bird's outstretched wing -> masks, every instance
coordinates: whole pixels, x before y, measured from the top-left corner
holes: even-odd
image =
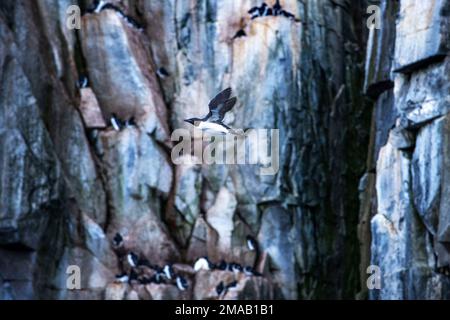
[[[227,88],[214,97],[210,102],[209,105],[210,110],[217,108],[219,105],[223,103],[230,98],[232,90],[231,88]]]
[[[210,111],[208,115],[209,121],[214,122],[221,122],[225,116],[226,112],[231,111],[237,100],[236,96],[230,99],[231,93],[231,88],[227,88],[216,96],[209,104]]]

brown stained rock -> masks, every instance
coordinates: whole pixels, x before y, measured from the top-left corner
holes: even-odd
[[[128,289],[128,284],[124,283],[111,283],[106,286],[105,293],[105,300],[124,300],[126,293]]]
[[[151,68],[149,62],[151,58],[140,40],[139,32],[127,26],[119,16],[113,10],[104,10],[100,14],[92,15],[86,15],[83,19],[81,37],[84,54],[88,65],[90,82],[99,102],[104,117],[107,122],[113,113],[123,120],[127,120],[133,117],[143,129],[150,134],[155,133],[156,139],[169,144],[166,108],[154,72]]]
[[[234,225],[233,218],[236,208],[237,202],[234,194],[226,188],[224,186],[217,195],[215,203],[208,211],[206,215],[207,222],[214,230],[214,235],[212,235],[212,229],[208,234],[208,241],[212,242],[210,247],[208,247],[208,256],[216,260],[229,257],[231,252],[232,245],[231,238]],[[213,239],[217,235],[216,243]]]
[[[235,275],[233,272],[225,271],[219,271],[217,270],[213,271],[201,270],[196,273],[194,286],[193,293],[193,299],[199,300],[204,299],[208,300],[213,299],[218,299],[219,297],[216,291],[216,287],[220,282],[224,282],[224,285],[235,281]]]
[[[192,262],[199,257],[206,256],[207,254],[207,236],[209,227],[202,216],[199,216],[197,219],[195,224],[193,228],[192,234],[190,238],[186,256],[188,257],[188,261]]]
[[[146,286],[146,290],[150,293],[151,298],[154,300],[178,300],[182,298],[182,294],[183,294],[176,286],[167,284],[155,284],[153,283]]]
[[[98,102],[91,88],[83,88],[80,90],[81,98],[80,107],[80,111],[84,121],[86,128],[91,129],[101,129],[106,127],[106,123],[102,115],[101,110],[98,104]]]

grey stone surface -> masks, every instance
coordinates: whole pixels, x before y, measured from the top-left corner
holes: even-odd
[[[449,46],[448,42],[449,32],[449,17],[450,13],[448,0],[432,0],[428,1],[402,0],[400,3],[400,8],[396,31],[394,67],[397,71],[404,72],[409,72],[414,71],[433,62],[441,60],[448,54]]]

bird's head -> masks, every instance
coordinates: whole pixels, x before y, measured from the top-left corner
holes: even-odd
[[[195,118],[191,118],[189,119],[185,119],[184,121],[191,124],[195,126],[198,126],[199,124],[199,119]]]

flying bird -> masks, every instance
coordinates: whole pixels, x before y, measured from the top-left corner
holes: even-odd
[[[185,119],[184,121],[189,123],[200,129],[208,132],[219,133],[233,133],[232,129],[223,123],[224,118],[226,113],[231,110],[236,103],[237,99],[236,97],[230,98],[232,90],[231,88],[227,88],[218,94],[215,98],[210,101],[209,106],[209,113],[203,118],[195,118]]]

